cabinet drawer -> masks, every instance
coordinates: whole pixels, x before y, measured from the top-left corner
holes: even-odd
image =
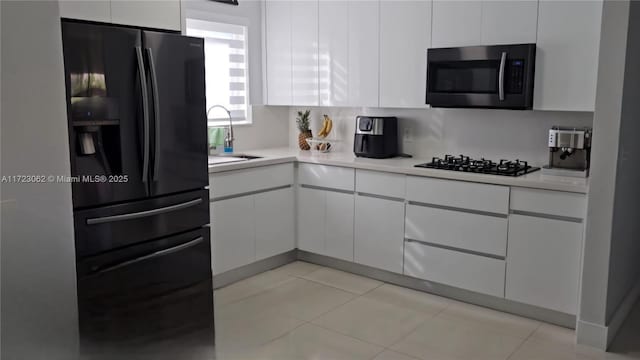
[[[585,217],[587,204],[585,195],[583,194],[554,191],[523,188],[518,188],[514,187],[511,192],[510,209],[514,210],[576,218],[581,219]]]
[[[503,186],[475,183],[451,180],[447,180],[410,176],[406,178],[407,196],[407,200],[437,205],[466,209],[488,212],[502,214],[507,214],[509,205],[509,187]]]
[[[406,184],[404,175],[388,173],[363,170],[356,170],[356,180],[355,187],[357,192],[379,195],[397,198],[404,199],[405,195],[405,190]]]
[[[218,173],[213,174],[209,176],[210,190],[210,199],[217,198],[283,186],[292,185],[294,181],[293,172],[293,163],[282,164]]]
[[[507,218],[447,210],[408,204],[406,211],[405,238],[417,240],[435,244],[505,257],[506,253],[508,226]]]
[[[300,184],[350,191],[354,191],[354,169],[348,168],[313,164],[301,163],[298,169],[298,180]]]
[[[504,297],[505,261],[496,259],[428,246],[408,239],[405,243],[404,256],[404,274],[415,277],[498,297]]]

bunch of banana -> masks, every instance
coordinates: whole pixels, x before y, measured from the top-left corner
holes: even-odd
[[[318,136],[322,138],[326,138],[332,130],[333,124],[332,120],[327,114],[323,115],[324,119],[322,128],[318,134]]]

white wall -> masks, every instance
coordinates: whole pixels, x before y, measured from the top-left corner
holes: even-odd
[[[618,143],[624,74],[629,1],[604,2],[596,102],[596,110],[594,114],[594,137],[592,147],[592,161],[590,181],[590,191],[585,244],[581,303],[579,320],[587,323],[604,325],[609,261],[609,249],[612,225]]]
[[[352,152],[356,115],[398,116],[400,138],[404,137],[405,129],[411,133],[410,140],[401,141],[401,151],[422,158],[450,154],[457,155],[463,153],[470,156],[497,159],[505,158],[526,160],[534,164],[540,165],[548,163],[547,136],[549,128],[554,125],[571,126],[591,126],[593,113],[583,112],[557,112],[469,109],[425,109],[421,110],[401,109],[335,108],[312,108],[312,128],[314,135],[319,131],[323,113],[332,117],[335,123],[335,136],[341,140],[339,151]],[[292,107],[289,116],[289,146],[297,147],[297,129],[295,123],[297,111],[305,109]]]
[[[640,124],[637,120],[640,116],[640,69],[637,65],[640,61],[640,2],[626,1],[604,2],[596,108],[594,119],[594,138],[592,157],[592,171],[587,222],[581,303],[578,326],[578,342],[604,348],[609,345],[640,294],[640,243],[638,239],[640,228],[637,218],[640,211],[640,172],[637,167],[640,157],[640,144],[635,136],[640,132]]]
[[[607,319],[610,319],[631,288],[637,280],[640,273],[640,242],[638,238],[640,231],[640,223],[637,218],[640,213],[640,170],[640,142],[637,137],[640,132],[640,101],[640,57],[640,3],[632,1],[630,5],[629,26],[627,41],[626,65],[622,102],[622,107],[618,153],[618,164],[617,168],[614,204],[610,270],[609,275],[609,289],[607,299]]]
[[[3,183],[2,188],[1,245],[1,311],[2,359],[74,359],[77,355],[77,318],[75,257],[72,216],[71,184],[15,184]],[[1,1],[1,88],[1,176],[41,174],[70,175],[60,24],[57,1]]]

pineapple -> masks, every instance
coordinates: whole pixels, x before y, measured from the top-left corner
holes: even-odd
[[[308,138],[312,137],[312,133],[310,129],[310,110],[303,111],[298,111],[298,116],[296,119],[297,126],[300,132],[298,138],[298,143],[301,150],[310,150],[310,147],[306,140]]]

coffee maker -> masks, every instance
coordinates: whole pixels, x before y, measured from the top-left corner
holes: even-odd
[[[592,132],[592,128],[573,128],[553,127],[549,132],[548,144],[549,150],[549,164],[544,166],[542,170],[544,174],[580,177],[587,177],[589,172]]]
[[[398,130],[396,117],[378,117],[356,116],[356,127],[354,141],[354,153],[357,157],[380,158],[390,158],[398,155]]]

